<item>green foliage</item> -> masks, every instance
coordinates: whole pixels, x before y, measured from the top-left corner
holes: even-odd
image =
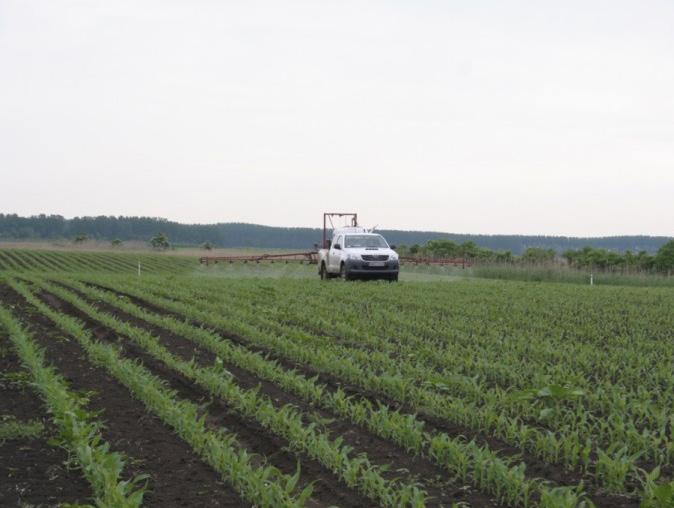
[[[80,244],[85,242],[88,240],[88,236],[85,234],[80,234],[76,236],[75,236],[73,240],[73,243]]]
[[[134,254],[122,252],[92,252],[50,251],[18,249],[1,249],[0,254],[0,270],[9,270],[17,272],[39,272],[80,273],[85,272],[108,273],[119,273],[136,274],[138,262],[141,263],[143,273],[177,273],[193,270],[197,264],[197,259],[183,256],[168,256],[156,254]]]
[[[668,401],[642,403],[637,388],[645,382],[637,367],[628,375],[624,365],[645,361],[642,340],[659,352],[649,360],[651,366],[661,365],[655,387],[672,376],[661,361],[662,354],[669,358],[666,342],[653,342],[652,337],[666,336],[672,314],[668,290],[588,289],[550,285],[535,286],[474,281],[464,283],[405,285],[392,289],[378,284],[335,287],[322,292],[303,281],[228,281],[226,286],[216,279],[193,283],[188,279],[175,279],[171,282],[146,280],[117,282],[118,288],[213,329],[223,329],[249,341],[251,346],[276,353],[293,362],[311,364],[313,368],[451,422],[497,436],[546,460],[588,470],[613,491],[622,492],[636,477],[636,467],[640,460],[669,461],[674,447],[652,434],[635,431],[635,426],[668,420]],[[469,477],[479,474],[471,469],[468,450],[461,446],[458,453],[440,453],[442,441],[433,441],[434,460],[451,460],[453,471],[465,471]],[[414,426],[394,431],[385,426],[379,430],[409,449],[428,449],[424,439],[414,440]],[[351,406],[354,421],[367,422],[364,412],[336,398],[334,403],[342,415]],[[501,387],[526,392],[532,385],[540,387],[518,400]],[[595,419],[594,414],[604,415],[616,410],[621,417]],[[612,442],[622,442],[630,435],[627,449],[612,447]],[[536,492],[538,486],[518,487],[517,492]],[[451,318],[445,314],[449,300],[455,315]],[[614,322],[624,327],[616,337]],[[496,485],[479,487],[500,492]],[[649,398],[659,390],[645,391]],[[455,374],[462,371],[473,373],[469,376]]]
[[[87,234],[89,238],[108,241],[117,238],[127,241],[145,241],[157,231],[164,231],[177,245],[198,245],[206,238],[222,247],[228,248],[253,247],[271,249],[287,248],[292,249],[309,249],[322,236],[319,228],[296,228],[274,227],[236,223],[202,224],[182,224],[161,218],[124,216],[86,216],[67,219],[62,216],[41,214],[29,217],[0,213],[0,239],[58,239],[71,238],[76,233]],[[653,253],[668,239],[660,237],[634,236],[595,238],[584,238],[520,235],[478,235],[415,231],[383,230],[382,234],[394,245],[420,245],[430,240],[445,239],[460,244],[471,241],[483,248],[498,252],[522,253],[528,245],[555,249],[558,253],[568,248],[577,249],[587,245],[619,252],[639,247]],[[316,215],[317,224],[320,217]]]
[[[537,388],[524,390],[513,393],[513,399],[517,401],[527,401],[535,405],[542,406],[538,416],[539,420],[545,421],[555,417],[560,413],[563,404],[569,402],[577,400],[586,395],[583,390],[565,387],[557,385],[551,385],[541,388]]]
[[[521,261],[528,263],[548,263],[554,261],[556,254],[553,249],[549,249],[534,247],[528,247],[524,252],[521,257]]]
[[[545,282],[564,283],[588,285],[590,281],[590,270],[586,271],[572,269],[562,266],[527,266],[509,265],[505,266],[493,265],[475,266],[470,269],[470,276],[481,278],[531,282]],[[616,273],[592,270],[594,285],[674,287],[674,279],[659,274],[646,272],[626,273]]]
[[[671,274],[674,270],[674,240],[670,240],[659,249],[655,257],[655,264],[660,272]]]
[[[98,505],[104,508],[138,508],[142,503],[145,487],[139,485],[147,478],[141,474],[129,480],[122,480],[121,475],[125,462],[121,454],[110,451],[109,444],[103,440],[100,432],[101,424],[94,416],[86,410],[86,398],[69,391],[66,381],[51,367],[47,366],[42,352],[34,345],[30,336],[19,324],[8,310],[0,305],[0,329],[4,329],[9,336],[21,361],[32,377],[33,383],[48,407],[54,422],[59,431],[59,442],[70,452],[92,486]]]
[[[170,248],[170,244],[167,236],[163,233],[159,233],[155,235],[150,239],[150,244],[154,250],[166,250]]]
[[[201,248],[209,251],[213,249],[213,244],[209,242],[205,242],[201,244]]]
[[[42,423],[38,421],[33,421],[23,422],[16,420],[12,415],[0,415],[0,445],[6,440],[24,438],[34,438],[38,437],[42,434],[44,427]]]
[[[583,499],[584,495],[583,492],[576,488],[570,487],[557,487],[547,491],[542,494],[539,505],[540,508],[594,508],[593,502]]]
[[[472,241],[466,241],[460,244],[451,240],[443,239],[429,240],[426,244],[422,245],[415,244],[409,247],[402,245],[397,249],[400,255],[405,256],[412,256],[426,258],[465,258],[471,260],[479,260],[485,262],[489,261],[494,262],[507,262],[513,259],[511,251],[495,251],[478,247],[476,243]]]
[[[649,473],[643,470],[641,472],[643,477],[641,481],[644,492],[640,508],[674,508],[674,480],[662,483],[657,483],[661,473],[661,468],[657,467]]]
[[[384,470],[374,465],[364,456],[354,457],[350,452],[350,447],[342,445],[341,438],[333,440],[314,425],[305,425],[303,416],[292,406],[288,405],[277,409],[268,397],[260,395],[257,389],[243,390],[219,368],[198,368],[193,362],[183,360],[170,353],[156,338],[146,331],[118,320],[111,314],[99,312],[74,294],[59,287],[40,282],[42,287],[57,295],[91,317],[119,333],[132,339],[159,361],[200,385],[210,392],[226,401],[228,405],[243,416],[255,420],[273,433],[288,440],[291,448],[302,451],[322,464],[344,480],[349,486],[359,488],[364,494],[385,506],[423,506],[426,493],[413,484],[409,485],[402,482],[385,480],[381,475]],[[289,495],[293,491],[296,480],[290,479]]]
[[[571,267],[598,271],[621,272],[621,273],[648,272],[653,270],[655,266],[655,258],[645,251],[641,251],[635,254],[628,250],[622,255],[617,252],[604,249],[597,249],[587,246],[579,250],[568,250],[564,252],[563,256]]]
[[[153,275],[139,278],[92,272],[85,273],[20,274],[35,283],[35,293],[45,290],[68,302],[80,313],[134,342],[136,347],[225,402],[230,409],[289,442],[289,448],[316,459],[348,485],[384,506],[423,505],[426,493],[407,476],[385,474],[385,470],[328,433],[333,421],[344,419],[396,444],[405,453],[422,457],[445,469],[450,476],[487,494],[503,506],[592,507],[587,495],[606,492],[642,499],[645,507],[666,506],[674,448],[671,432],[672,414],[674,301],[670,288],[617,288],[493,281],[474,279],[448,283],[358,284],[319,284],[318,280],[231,278]],[[92,361],[104,366],[154,413],[174,428],[189,429],[180,433],[206,461],[213,458],[204,443],[222,450],[222,441],[208,441],[209,429],[194,422],[200,410],[161,390],[161,380],[94,340],[81,323],[49,309],[33,296],[31,303],[83,346]],[[542,461],[573,471],[579,482],[563,486],[534,477],[519,458],[500,454],[481,438],[486,435]],[[311,411],[280,405],[262,392],[237,386],[236,369],[244,370],[305,402]],[[175,354],[147,329],[171,331],[214,355],[214,365],[202,365]],[[298,474],[273,477],[273,484],[299,504],[311,493],[295,491]],[[251,483],[242,486],[238,472],[222,476],[248,498],[260,494]],[[668,472],[665,478],[642,471],[658,466]],[[220,464],[236,461],[236,455],[226,452]],[[256,469],[240,468],[255,479]],[[169,412],[165,405],[178,409],[182,416]],[[135,323],[115,316],[133,315]],[[136,326],[139,319],[149,324],[148,328]],[[328,417],[315,415],[320,408]]]
[[[114,247],[118,247],[122,245],[123,243],[122,239],[116,238],[111,241],[111,246]]]
[[[166,388],[165,383],[153,375],[138,362],[121,357],[117,348],[97,341],[78,319],[59,313],[43,303],[22,283],[11,281],[11,286],[18,292],[35,308],[50,319],[64,332],[77,340],[91,362],[104,368],[118,381],[129,389],[133,395],[144,403],[148,409],[176,431],[202,458],[218,471],[250,502],[262,507],[298,507],[310,496],[311,488],[306,488],[301,492],[295,493],[296,479],[282,473],[272,466],[254,466],[252,456],[236,441],[236,436],[221,429],[214,430],[209,427],[200,407],[184,399],[177,399],[174,392]],[[129,497],[137,507],[142,501],[142,489]],[[117,484],[126,489],[134,489],[138,480]],[[127,507],[122,502],[110,503],[106,501],[103,507]],[[66,297],[62,290],[49,286],[56,293]],[[187,368],[194,368],[193,362],[184,362]],[[75,417],[82,412],[76,410]]]

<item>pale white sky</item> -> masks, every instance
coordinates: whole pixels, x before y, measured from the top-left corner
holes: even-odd
[[[358,210],[366,226],[455,232],[587,235],[642,234],[674,235],[674,1],[388,1],[73,1],[0,0],[0,213],[58,213],[64,215],[151,215],[187,222],[247,222],[294,226],[319,226],[323,210]]]

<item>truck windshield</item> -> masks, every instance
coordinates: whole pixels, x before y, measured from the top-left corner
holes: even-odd
[[[346,235],[345,240],[345,248],[387,248],[388,246],[383,237],[379,235]]]

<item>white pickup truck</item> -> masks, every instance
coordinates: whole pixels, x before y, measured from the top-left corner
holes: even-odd
[[[399,256],[380,234],[370,232],[364,228],[355,226],[341,228],[333,230],[332,239],[325,248],[318,250],[318,266],[321,279],[327,279],[337,277],[347,280],[360,278],[377,279],[384,279],[397,282],[399,271]]]

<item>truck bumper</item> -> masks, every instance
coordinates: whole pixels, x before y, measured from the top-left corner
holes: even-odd
[[[350,278],[373,278],[392,279],[396,278],[399,272],[399,263],[396,261],[387,261],[385,266],[382,267],[372,266],[367,262],[358,260],[348,260],[346,263],[346,269]]]

